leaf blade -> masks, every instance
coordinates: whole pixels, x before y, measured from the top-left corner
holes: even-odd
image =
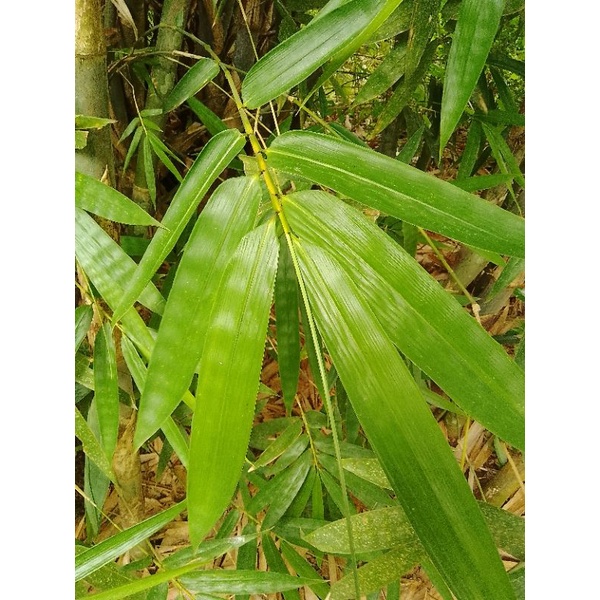
[[[230,500],[239,479],[250,435],[274,282],[279,244],[275,235],[274,221],[270,221],[244,237],[232,259],[224,276],[214,305],[201,362],[197,394],[197,407],[194,413],[190,451],[190,470],[188,478],[188,487],[190,538],[193,545],[197,545],[214,524]]]
[[[376,209],[423,228],[438,232],[473,246],[519,257],[524,257],[524,220],[452,185],[395,160],[348,142],[312,132],[289,132],[277,138],[267,151],[269,165],[290,174],[310,179]]]
[[[216,178],[242,148],[245,137],[238,130],[227,130],[215,136],[207,143],[187,174],[174,197],[162,221],[163,228],[155,234],[142,258],[113,315],[113,322],[120,320],[150,280],[164,259],[172,249],[202,198]]]
[[[482,3],[477,0],[462,0],[460,10],[446,69],[442,99],[440,133],[440,151],[444,148],[456,126],[481,74],[498,28],[504,7],[505,0],[490,0]]]
[[[347,275],[322,248],[302,242],[297,244],[298,258],[307,283],[310,300],[315,307],[317,322],[356,413],[411,523],[434,564],[458,598],[504,599],[513,597],[512,589],[480,511],[435,420],[422,398],[415,383],[391,342]],[[452,548],[452,558],[448,554],[448,548]]]

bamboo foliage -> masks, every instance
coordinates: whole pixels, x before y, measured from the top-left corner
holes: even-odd
[[[80,172],[76,177],[76,256],[89,305],[76,312],[76,354],[79,384],[93,391],[93,428],[76,408],[77,426],[87,453],[104,477],[113,477],[110,461],[116,442],[119,408],[125,393],[136,406],[135,451],[160,437],[167,456],[173,449],[186,469],[186,501],[77,554],[77,579],[86,581],[187,510],[190,546],[168,558],[152,576],[99,588],[98,598],[159,597],[171,581],[192,594],[283,594],[297,600],[300,586],[338,600],[386,590],[415,565],[422,565],[442,595],[460,600],[514,599],[519,586],[506,574],[498,549],[524,560],[522,522],[478,504],[430,408],[430,402],[479,423],[500,440],[524,452],[524,370],[414,258],[414,240],[404,247],[364,213],[400,221],[403,232],[427,230],[466,245],[506,266],[494,294],[522,271],[525,250],[523,217],[470,192],[499,183],[520,186],[525,182],[500,121],[517,122],[508,87],[498,86],[504,98],[496,124],[481,117],[469,134],[458,185],[427,174],[409,163],[426,136],[420,123],[395,161],[309,112],[316,124],[311,131],[275,129],[270,139],[261,133],[262,118],[277,118],[276,108],[249,113],[295,94],[294,103],[302,106],[334,76],[339,65],[365,41],[409,31],[406,43],[397,44],[392,54],[403,59],[400,67],[387,61],[354,102],[362,105],[404,76],[397,112],[383,109],[376,130],[399,116],[434,59],[444,12],[441,2],[381,0],[330,0],[311,22],[258,59],[239,87],[231,70],[205,41],[193,38],[209,56],[200,58],[176,84],[171,80],[160,102],[163,115],[187,105],[213,135],[178,181],[162,218],[151,216],[127,197]],[[479,78],[506,7],[503,2],[490,3],[489,14],[469,0],[462,0],[447,70],[439,141],[443,148],[460,119]],[[256,423],[261,369],[276,354],[286,417]],[[367,561],[330,587],[294,547]],[[91,214],[133,226],[155,227],[136,261],[100,228]],[[220,77],[225,79],[244,132],[230,128],[194,95]],[[295,406],[302,358],[307,358],[326,413]],[[485,139],[501,171],[482,182],[474,175]],[[239,547],[236,570],[198,570],[199,564]],[[93,362],[86,360],[84,339],[98,313],[104,319],[92,345]],[[117,371],[121,357],[135,383],[137,392],[126,391]],[[254,571],[257,539],[271,571]],[[140,159],[136,169],[145,181],[154,177],[153,165]],[[122,141],[142,126],[147,112],[124,131]],[[143,136],[136,133],[124,160],[128,164]],[[358,515],[349,492],[371,511]],[[245,525],[240,536],[230,537],[242,513]],[[175,263],[164,284],[163,262]],[[113,328],[120,330],[121,344],[115,345]],[[216,20],[226,3],[215,3]]]

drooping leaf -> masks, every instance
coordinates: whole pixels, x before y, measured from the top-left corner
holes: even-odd
[[[284,239],[282,238],[275,289],[275,302],[277,325],[277,343],[278,363],[284,403],[287,413],[290,414],[293,406],[299,378],[300,364],[299,308],[298,303],[298,286],[290,253]]]
[[[164,259],[171,251],[189,220],[211,185],[222,171],[242,148],[245,138],[238,130],[227,130],[212,138],[204,148],[190,169],[176,193],[162,221],[163,228],[157,231],[131,279],[113,315],[113,322],[119,321],[146,286]]]
[[[262,536],[262,548],[270,571],[285,574],[289,574],[288,568],[282,558],[280,553],[275,544],[271,536],[269,534]],[[300,600],[300,596],[296,588],[283,593],[285,600]]]
[[[186,501],[182,501],[166,510],[151,517],[132,527],[122,531],[77,555],[75,562],[75,580],[78,581],[102,566],[115,559],[137,545],[177,517],[186,507]]]
[[[197,93],[219,73],[219,67],[213,60],[206,58],[201,58],[184,75],[173,88],[163,102],[163,108],[164,112],[169,112],[182,104]]]
[[[121,223],[136,225],[161,227],[161,224],[144,211],[141,207],[113,188],[90,176],[80,173],[75,173],[75,206],[104,218]]]
[[[463,409],[488,428],[517,448],[524,447],[524,374],[499,345],[406,252],[359,212],[332,196],[319,191],[306,191],[286,196],[283,203],[286,217],[299,238],[328,248],[353,276],[369,304],[392,340],[407,357],[426,373]]]
[[[111,329],[109,323],[104,323],[96,335],[94,347],[94,373],[95,397],[101,442],[107,458],[111,459],[117,442],[119,419],[119,401],[116,356],[115,347]]]
[[[289,132],[277,138],[267,151],[269,165],[292,175],[310,179],[385,213],[432,231],[438,232],[474,246],[520,257],[524,257],[524,221],[519,217],[457,188],[451,184],[374,151],[334,138],[310,132]]]
[[[491,537],[476,503],[437,424],[406,367],[380,324],[348,275],[322,248],[303,241],[295,245],[317,321],[337,370],[364,430],[417,534],[432,561],[458,599],[506,599],[515,597]]]
[[[226,181],[216,190],[203,210],[192,231],[181,260],[169,295],[153,352],[149,362],[147,379],[141,399],[134,444],[138,447],[156,431],[177,406],[189,386],[201,355],[210,315],[218,285],[230,259],[243,236],[250,230],[254,223],[260,198],[260,188],[257,179],[242,177]]]
[[[286,428],[260,456],[254,463],[251,468],[250,471],[258,469],[266,465],[275,460],[285,452],[300,435],[302,431],[302,421],[295,421]]]
[[[399,4],[399,0],[352,0],[327,13],[309,26],[304,28],[285,40],[264,56],[250,70],[242,83],[242,95],[245,105],[249,108],[257,108],[285,92],[305,79],[318,68],[342,50],[369,26],[379,13],[389,7],[394,8]]]
[[[490,0],[483,2],[476,0],[462,0],[456,28],[446,68],[442,100],[440,134],[440,152],[445,146],[456,127],[481,74],[496,34],[504,8],[505,0]]]
[[[229,503],[239,479],[250,435],[273,290],[279,245],[275,233],[274,221],[270,221],[244,237],[229,264],[216,297],[200,365],[196,408],[193,419],[188,484],[190,539],[193,545],[199,544]]]

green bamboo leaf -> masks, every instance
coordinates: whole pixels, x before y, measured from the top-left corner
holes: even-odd
[[[77,258],[84,270],[95,286],[110,306],[114,308],[119,301],[123,290],[134,275],[136,268],[136,264],[104,230],[86,213],[80,209],[76,208],[75,250]],[[138,301],[158,314],[163,314],[165,300],[152,282],[148,282],[138,294]]]
[[[75,435],[82,443],[84,452],[89,459],[97,466],[104,475],[114,483],[116,479],[111,466],[102,447],[79,410],[75,406]]]
[[[520,186],[525,187],[525,179],[520,169],[518,162],[507,143],[502,136],[498,129],[483,122],[482,125],[483,130],[492,150],[494,156],[500,168],[504,172],[508,172],[518,182]]]
[[[393,341],[406,356],[433,379],[462,409],[510,444],[522,449],[524,445],[524,374],[499,345],[405,251],[359,212],[329,194],[315,191],[306,191],[287,196],[284,200],[285,215],[299,238],[328,248],[353,276],[364,296]]]
[[[298,302],[298,286],[291,256],[287,244],[282,237],[280,245],[279,263],[275,287],[275,301],[277,332],[277,344],[278,362],[283,398],[287,413],[290,414],[294,403],[299,377],[300,365],[299,307]]]
[[[151,536],[178,516],[186,507],[186,501],[182,501],[166,510],[130,528],[120,532],[76,556],[75,565],[75,581],[82,579],[99,568],[115,559]]]
[[[156,203],[156,182],[152,150],[149,137],[150,131],[147,131],[142,139],[142,150],[140,158],[141,158],[143,162],[144,174],[149,195],[154,207]]]
[[[387,127],[400,113],[407,105],[411,99],[414,91],[429,70],[436,51],[439,44],[439,40],[435,39],[426,46],[420,56],[420,61],[415,67],[410,75],[406,74],[394,91],[392,95],[385,104],[383,109],[379,115],[378,120],[371,135],[374,136]]]
[[[360,422],[415,530],[433,563],[458,599],[506,599],[515,597],[490,534],[470,490],[438,425],[420,393],[406,366],[380,324],[348,275],[324,250],[303,240],[296,248],[301,269],[306,279],[309,297],[315,311],[317,323]]]
[[[493,188],[500,185],[507,185],[513,180],[513,176],[509,174],[497,173],[495,174],[469,177],[462,179],[458,179],[453,182],[456,186],[468,192],[471,192]]]
[[[173,110],[182,104],[197,93],[219,73],[219,67],[213,60],[205,58],[200,58],[186,73],[173,88],[163,102],[163,109],[165,113]]]
[[[250,70],[242,83],[242,96],[247,108],[257,108],[280,95],[304,80],[318,68],[342,50],[366,29],[381,11],[391,7],[390,12],[399,4],[399,0],[352,0],[333,10],[285,40],[264,56]]]
[[[288,568],[282,558],[280,553],[271,536],[267,534],[262,537],[262,548],[270,571],[285,574],[289,574]],[[283,594],[285,600],[300,600],[300,596],[297,590],[293,589],[294,590],[289,590]]]
[[[95,130],[104,128],[106,126],[117,122],[116,120],[92,116],[76,115],[75,118],[75,125],[76,129],[91,130],[95,129]]]
[[[147,137],[154,152],[158,158],[181,184],[183,178],[168,155],[170,154],[176,158],[181,163],[180,159],[174,155],[155,133],[148,131],[147,133]]]
[[[119,143],[122,143],[139,125],[140,121],[139,117],[134,117],[130,123],[127,126],[123,132],[120,139],[119,138]]]
[[[201,102],[195,98],[191,97],[186,101],[189,106],[209,132],[212,135],[216,135],[222,131],[226,131],[228,127],[217,115]]]
[[[374,33],[370,39],[370,43],[375,43],[383,40],[390,39],[401,33],[408,31],[413,12],[413,8],[414,0],[404,0],[395,9],[388,18]]]
[[[377,485],[382,488],[393,489],[384,471],[379,462],[376,458],[347,458],[342,460],[342,464],[345,469],[358,476]]]
[[[138,147],[143,134],[144,130],[140,125],[135,131],[134,137],[132,139],[128,149],[123,165],[123,171],[126,171],[134,154]]]
[[[121,347],[124,359],[138,389],[143,392],[145,385],[147,373],[146,367],[131,341],[124,335],[121,340]],[[161,427],[171,447],[175,452],[179,458],[183,466],[187,469],[189,464],[189,442],[171,416],[162,423]]]
[[[419,545],[415,546],[407,545],[390,551],[372,560],[357,571],[361,594],[370,594],[378,591],[389,583],[399,579],[425,558],[424,550]],[[332,585],[331,590],[330,600],[346,600],[355,597],[353,574],[349,574]]]
[[[505,0],[490,0],[483,2],[476,0],[462,0],[460,10],[446,69],[441,111],[440,140],[440,152],[444,148],[458,123],[481,74],[496,34],[504,8]]]
[[[253,417],[275,277],[279,244],[275,234],[274,222],[270,221],[244,237],[228,265],[215,300],[200,364],[197,394],[197,406],[193,417],[188,485],[190,540],[196,546],[209,531],[228,504],[238,482],[248,445]]]
[[[285,429],[261,455],[253,464],[249,471],[250,472],[266,465],[280,457],[293,443],[301,434],[303,426],[301,421],[294,422]]]
[[[423,125],[416,130],[406,142],[402,149],[396,157],[396,159],[408,165],[416,154],[425,130],[425,126]]]
[[[89,305],[83,305],[76,308],[75,313],[75,354],[79,348],[89,329],[93,315],[93,308]]]
[[[385,92],[399,79],[404,75],[405,69],[405,58],[407,49],[407,45],[405,41],[401,41],[394,46],[381,63],[369,76],[367,80],[354,99],[353,106],[372,100]],[[404,6],[405,2],[399,6]]]
[[[198,205],[214,181],[244,145],[244,137],[238,130],[228,130],[212,138],[204,148],[190,169],[176,193],[162,221],[163,229],[157,231],[128,285],[113,315],[113,322],[119,321],[137,298],[165,258],[173,248],[178,239]]]
[[[410,78],[422,61],[426,47],[430,41],[438,23],[438,14],[440,10],[441,0],[414,0],[405,57],[406,77]]]
[[[116,352],[111,327],[105,322],[96,335],[94,347],[94,382],[95,396],[101,442],[106,456],[111,459],[117,442],[119,419],[119,400],[116,359]]]
[[[506,265],[499,277],[495,282],[485,298],[486,302],[490,301],[498,292],[512,283],[512,281],[524,271],[525,265],[524,260],[511,258]]]
[[[307,586],[319,597],[324,600],[328,596],[330,588],[328,584],[319,574],[309,562],[298,553],[292,545],[283,540],[280,545],[282,553],[288,563],[299,576],[309,579],[313,579],[315,581]],[[316,481],[319,481],[317,476]]]
[[[79,130],[75,130],[75,149],[78,150],[84,149],[86,146],[89,133],[88,131]]]
[[[311,466],[312,458],[310,452],[305,452],[294,464],[289,467],[282,473],[274,477],[270,482],[272,485],[268,486],[270,496],[269,501],[270,505],[262,524],[263,529],[268,529],[274,526],[285,513],[295,498],[306,479]]]
[[[317,133],[296,131],[284,134],[276,139],[267,151],[269,166],[292,175],[310,179],[385,213],[432,231],[438,232],[474,246],[520,257],[524,257],[524,220],[517,216],[459,189],[455,186],[372,150]]]
[[[273,594],[299,588],[306,585],[310,585],[314,580],[282,573],[238,570],[207,570],[191,573],[180,578],[181,583],[191,592],[205,593],[250,594]]]
[[[178,268],[160,326],[155,346],[149,363],[147,380],[141,399],[134,444],[137,448],[157,430],[177,406],[189,386],[201,355],[210,315],[218,285],[230,259],[243,236],[250,230],[255,221],[260,199],[260,187],[256,178],[242,177],[226,181],[214,192],[194,226]]]
[[[162,225],[148,214],[141,207],[113,188],[90,176],[80,173],[75,173],[75,205],[80,208],[98,216],[121,223],[133,225],[152,226],[161,227]]]

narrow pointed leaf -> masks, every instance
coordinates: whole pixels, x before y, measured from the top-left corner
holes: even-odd
[[[176,108],[193,96],[215,77],[219,72],[219,67],[212,59],[202,58],[196,64],[192,66],[174,87],[165,99],[163,103],[163,108],[164,112],[168,112]]]
[[[310,179],[385,213],[432,231],[438,232],[471,245],[514,256],[524,257],[524,220],[450,184],[386,156],[348,142],[312,132],[290,132],[277,138],[267,151],[269,166],[292,175]]]
[[[136,271],[136,264],[108,234],[86,213],[76,207],[75,212],[76,221],[75,238],[75,245],[76,257],[86,273],[107,302],[114,307],[118,301],[122,290]],[[151,281],[138,294],[139,302],[161,315],[165,304],[165,300]]]
[[[76,556],[75,565],[75,581],[82,579],[102,566],[114,560],[149,537],[176,518],[186,508],[186,501],[182,501],[166,510],[130,528],[120,532]]]
[[[157,231],[142,258],[113,315],[113,322],[118,321],[132,305],[176,243],[182,232],[209,188],[223,170],[241,149],[244,143],[244,137],[238,130],[227,130],[211,139],[204,148],[190,169],[176,193],[162,221],[163,228]]]
[[[435,30],[438,23],[438,13],[440,9],[441,0],[414,0],[405,57],[406,77],[410,78],[421,62],[426,48]]]
[[[100,437],[106,456],[111,459],[117,442],[119,419],[119,400],[116,359],[116,352],[111,329],[109,323],[104,323],[96,335],[94,347],[94,382],[95,396],[99,427]]]
[[[93,310],[90,305],[83,305],[76,308],[75,313],[75,354],[79,348],[89,329],[92,320]]]
[[[360,89],[354,100],[353,104],[356,105],[372,100],[387,91],[398,79],[404,75],[405,69],[405,57],[407,49],[406,42],[398,42],[375,70],[370,74],[366,82]]]
[[[131,225],[152,226],[161,227],[160,223],[153,218],[138,205],[116,190],[94,178],[81,173],[75,173],[75,205],[80,208],[98,216],[117,222]]]
[[[86,455],[98,468],[105,476],[108,480],[109,479],[115,483],[116,479],[110,463],[102,447],[79,410],[75,406],[75,434],[82,443],[83,449]]]
[[[508,599],[514,596],[497,551],[474,498],[435,420],[401,358],[349,276],[323,249],[303,241],[296,246],[302,271],[305,275],[311,304],[315,310],[317,323],[356,413],[411,523],[432,561],[459,600]]]
[[[504,8],[505,0],[488,0],[484,2],[477,0],[462,0],[460,10],[446,69],[441,111],[440,140],[440,151],[444,148],[458,123],[483,69],[497,31]]]
[[[300,366],[299,306],[298,301],[298,285],[289,249],[282,238],[279,259],[279,264],[275,287],[275,301],[277,332],[277,344],[278,362],[283,398],[287,413],[290,414],[293,406],[299,378]]]
[[[390,0],[353,0],[326,14],[310,25],[302,29],[281,43],[263,57],[250,70],[242,83],[242,96],[247,108],[257,108],[282,94],[308,77],[319,67],[332,58],[358,36],[386,6],[391,4]]]
[[[188,241],[177,271],[160,326],[156,342],[148,367],[148,376],[141,399],[134,444],[137,448],[157,430],[177,406],[189,386],[200,358],[216,292],[226,266],[242,238],[254,224],[260,199],[260,187],[257,179],[241,177],[226,181],[214,192],[197,221]]]
[[[300,238],[328,248],[354,277],[365,297],[392,340],[407,357],[426,373],[463,409],[486,427],[517,448],[524,447],[524,373],[506,354],[503,348],[491,338],[417,262],[363,215],[331,195],[315,191],[306,191],[287,196],[284,200],[285,213],[296,235]]]
[[[266,535],[262,537],[262,548],[270,571],[285,574],[289,574],[288,568],[282,558],[278,548],[270,535]],[[284,595],[284,600],[301,600],[298,591],[294,589],[295,590],[288,590]]]
[[[131,341],[124,335],[121,341],[121,347],[124,359],[136,385],[143,395],[147,374],[147,369]],[[189,464],[189,441],[174,421],[172,417],[168,417],[161,426],[168,442],[179,458],[183,466],[187,469]]]
[[[301,421],[296,421],[287,427],[260,456],[253,464],[250,471],[258,469],[268,464],[281,456],[301,434],[303,426]]]
[[[418,545],[406,545],[394,549],[370,561],[357,571],[361,594],[370,594],[376,592],[389,583],[399,579],[408,572],[425,558],[424,550]],[[354,581],[351,573],[333,584],[331,588],[330,600],[345,600],[355,597]]]
[[[273,594],[298,588],[313,583],[313,580],[281,573],[244,570],[206,570],[186,575],[181,577],[181,583],[189,590],[193,592],[208,593],[241,594]]]
[[[249,440],[261,368],[277,263],[279,245],[275,233],[274,221],[270,221],[244,237],[229,264],[216,297],[200,365],[196,407],[192,425],[188,487],[190,537],[193,545],[198,545],[222,513],[231,499],[239,479]]]

